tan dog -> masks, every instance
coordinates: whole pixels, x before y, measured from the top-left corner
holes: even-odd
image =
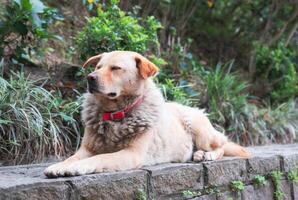
[[[192,159],[196,161],[221,159],[223,155],[232,156],[248,157],[249,153],[242,147],[227,140],[226,136],[214,129],[210,122],[202,110],[173,103],[169,103],[165,101],[160,91],[150,78],[158,72],[158,68],[148,60],[139,54],[127,51],[114,51],[109,53],[105,53],[92,57],[85,62],[84,67],[94,64],[96,65],[95,71],[87,76],[89,92],[85,96],[85,100],[83,106],[82,117],[85,127],[85,132],[80,149],[74,155],[62,162],[48,167],[44,172],[46,176],[50,177],[80,175],[106,171],[113,171],[139,168],[145,165],[152,165],[167,162],[185,162]]]

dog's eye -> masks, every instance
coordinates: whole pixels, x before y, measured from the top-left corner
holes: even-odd
[[[112,71],[117,70],[121,70],[121,67],[116,66],[112,66],[111,69]]]
[[[96,66],[95,70],[96,69],[97,70],[101,68],[103,66],[100,65]]]

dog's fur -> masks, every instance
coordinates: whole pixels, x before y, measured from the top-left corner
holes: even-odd
[[[97,77],[97,86],[89,86],[89,93],[85,93],[82,114],[82,119],[85,126],[85,132],[80,149],[74,155],[62,162],[48,167],[44,172],[46,176],[51,177],[88,174],[97,172],[122,170],[139,168],[145,165],[152,165],[167,162],[185,162],[192,159],[196,161],[221,159],[223,155],[232,156],[248,157],[249,153],[242,147],[229,141],[225,136],[214,128],[202,110],[185,106],[170,102],[165,102],[163,96],[150,77],[155,75],[158,71],[158,67],[142,56],[134,52],[122,51],[107,52],[90,58],[84,65],[85,67],[92,64],[96,64],[96,69],[91,75]],[[102,121],[100,116],[104,112],[111,112],[120,110],[131,104],[140,96],[144,96],[144,101],[136,107],[123,119],[119,121]],[[113,97],[108,95],[114,93]]]

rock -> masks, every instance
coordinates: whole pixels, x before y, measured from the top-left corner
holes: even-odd
[[[234,192],[227,191],[222,193],[218,196],[217,200],[241,200],[241,194],[238,194]]]
[[[298,182],[293,182],[293,195],[294,199],[298,199]]]
[[[247,200],[260,199],[262,200],[273,199],[273,184],[269,180],[265,186],[257,187],[253,187],[251,179],[257,174],[265,176],[271,171],[276,170],[281,170],[284,172],[297,168],[298,158],[298,145],[274,145],[262,147],[252,147],[248,148],[252,153],[252,157],[248,159],[232,158],[226,157],[222,160],[209,162],[197,163],[170,163],[153,166],[143,167],[142,169],[110,173],[103,173],[74,177],[51,179],[46,178],[43,174],[43,170],[50,164],[29,165],[5,167],[0,167],[0,200],[13,199],[38,199],[69,199],[73,200],[84,199],[106,199],[110,200],[117,199],[137,199],[137,197],[147,197],[148,200],[154,199],[159,200],[167,199],[178,200],[183,199],[204,200],[235,200],[240,199]],[[286,180],[281,180],[280,185],[280,189],[284,195],[284,199],[298,199],[298,183],[293,183]],[[244,182],[245,186],[244,191],[237,193],[231,192],[229,188],[231,181],[240,180]],[[218,195],[207,193],[206,188],[215,187],[217,191],[221,191]],[[183,191],[193,191],[195,195],[188,197],[183,196]],[[201,196],[197,195],[205,194]]]
[[[178,192],[190,188],[194,190],[202,189],[204,185],[203,182],[203,168],[202,164],[177,163],[173,164],[165,164],[154,166],[143,168],[148,170],[151,175],[151,189],[155,197],[156,196],[160,196]]]
[[[244,159],[235,158],[231,159],[227,159],[218,161],[207,162],[203,164],[206,170],[207,174],[207,185],[214,185],[218,186],[225,185],[229,184],[231,181],[236,180],[242,180],[242,181],[246,179],[246,160]]]
[[[298,154],[293,154],[291,155],[284,155],[283,157],[284,167],[284,171],[287,172],[291,170],[291,169],[295,169],[298,168]]]
[[[0,199],[30,199],[38,200],[41,199],[69,199],[70,195],[70,187],[66,184],[65,179],[46,179],[42,172],[46,165],[37,165],[33,167],[29,165],[28,166],[10,167],[2,167],[0,171]]]
[[[281,180],[281,184],[280,188],[283,194],[283,200],[291,200],[291,186],[290,182],[289,182],[286,180]]]
[[[271,182],[267,182],[267,183],[265,186],[255,187],[251,185],[247,186],[244,187],[246,188],[242,191],[241,196],[243,200],[255,200],[259,199],[266,200],[272,200],[273,198],[273,189],[272,184]]]
[[[262,174],[267,174],[268,172],[281,169],[280,164],[280,160],[279,156],[272,156],[264,155],[266,156],[258,155],[260,156],[249,158],[248,161],[247,169],[248,171],[248,176],[249,180],[251,180],[253,179],[255,175]]]
[[[191,199],[194,200],[216,200],[216,195],[204,195],[202,196]]]
[[[107,200],[131,199],[135,199],[138,194],[139,190],[143,190],[146,196],[147,190],[147,175],[146,171],[138,170],[133,171],[128,171],[112,173],[104,173],[84,176],[74,177],[71,181],[74,196],[76,195],[78,199],[89,199],[104,200],[109,199]]]

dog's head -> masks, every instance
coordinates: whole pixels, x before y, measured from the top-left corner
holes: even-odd
[[[90,93],[106,97],[110,99],[115,99],[122,95],[129,95],[136,94],[144,84],[147,79],[148,78],[155,75],[158,71],[158,68],[151,62],[147,59],[141,55],[137,53],[128,51],[114,51],[112,52],[99,54],[90,58],[84,63],[83,67],[86,67],[90,65],[95,65],[95,70],[87,76],[88,84],[88,89]]]

